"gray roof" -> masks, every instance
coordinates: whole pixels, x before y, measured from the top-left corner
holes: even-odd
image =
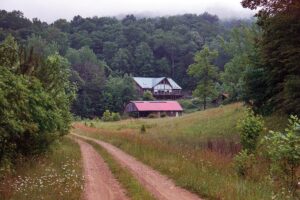
[[[167,77],[152,78],[154,77],[133,77],[136,83],[144,89],[150,89],[157,85],[160,82]],[[182,89],[173,79],[169,78],[167,78],[167,79],[171,85],[172,89]]]
[[[167,78],[171,85],[173,89],[182,89],[173,79],[169,78]]]

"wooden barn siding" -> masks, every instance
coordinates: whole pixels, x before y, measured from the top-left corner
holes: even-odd
[[[126,107],[125,112],[134,112],[138,111],[134,103],[129,103]]]

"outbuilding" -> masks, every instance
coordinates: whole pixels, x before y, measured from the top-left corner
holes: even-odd
[[[126,106],[125,111],[127,113],[131,116],[140,117],[147,117],[151,114],[157,115],[159,117],[165,115],[165,116],[176,117],[181,116],[183,110],[180,104],[176,101],[132,101]]]

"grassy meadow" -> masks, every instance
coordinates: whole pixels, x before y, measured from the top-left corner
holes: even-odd
[[[14,173],[9,176],[7,176],[0,182],[0,199],[7,200],[9,199],[14,200],[31,200],[36,199],[51,200],[55,199],[64,200],[77,200],[81,198],[84,183],[82,173],[81,155],[79,147],[75,142],[68,138],[63,138],[51,147],[51,150],[44,155],[38,156],[40,157],[29,158],[23,161],[19,161],[17,165]]]
[[[179,118],[168,118],[170,117],[151,119],[130,119],[117,122],[87,121],[85,124],[94,126],[105,131],[122,132],[127,132],[139,134],[143,124],[147,130],[143,137],[152,139],[178,147],[195,149],[207,146],[210,148],[215,148],[214,143],[211,147],[210,141],[214,141],[220,145],[233,145],[232,147],[239,141],[237,134],[236,123],[238,119],[242,117],[244,109],[240,103],[237,103],[219,108],[211,109],[204,111],[187,114]]]
[[[204,111],[187,114],[178,118],[148,119],[130,119],[117,122],[86,121],[82,123],[75,124],[75,133],[103,140],[111,143],[156,169],[173,179],[178,185],[196,193],[201,197],[211,199],[241,199],[245,200],[266,199],[272,199],[273,193],[269,178],[264,175],[265,166],[256,165],[253,171],[253,178],[249,179],[241,178],[237,176],[233,166],[233,155],[237,153],[240,149],[238,133],[236,126],[237,121],[242,117],[245,109],[242,104],[238,103]],[[276,123],[276,128],[280,129],[284,124],[278,115],[266,119],[266,127],[273,127],[272,123]],[[146,128],[146,132],[142,133],[140,130],[143,124]],[[83,126],[84,123],[90,127]]]

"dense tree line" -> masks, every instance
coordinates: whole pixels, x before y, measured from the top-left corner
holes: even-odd
[[[257,24],[250,20],[236,20],[222,21],[216,16],[206,13],[199,15],[189,14],[167,17],[145,18],[138,18],[130,14],[122,19],[111,17],[100,17],[84,18],[76,15],[70,22],[63,19],[59,19],[52,23],[48,24],[37,19],[29,20],[19,11],[8,12],[4,10],[0,11],[0,40],[11,34],[24,46],[30,49],[37,55],[44,58],[56,52],[68,59],[71,64],[71,81],[77,84],[77,98],[72,107],[72,113],[84,117],[92,117],[99,116],[107,109],[117,112],[122,112],[125,104],[130,100],[136,98],[132,84],[127,88],[122,87],[122,83],[133,84],[129,76],[166,76],[171,77],[182,86],[184,90],[195,90],[194,95],[203,98],[203,91],[209,95],[205,97],[205,101],[209,101],[220,93],[229,93],[229,101],[239,101],[243,100],[250,103],[256,108],[265,113],[274,111],[284,107],[284,112],[299,112],[299,107],[297,103],[299,99],[299,69],[297,62],[299,55],[299,7],[297,1],[284,2],[281,4],[276,1],[265,1],[263,6],[265,6],[259,14]],[[209,88],[197,84],[206,82],[203,78],[193,73],[187,73],[189,66],[193,65],[195,55],[202,50],[205,45],[211,50],[218,52],[218,56],[210,60],[209,65],[216,66],[214,78],[210,78]],[[242,5],[252,8],[259,6],[259,2],[249,0],[245,0]],[[130,92],[125,97],[120,99],[124,92]],[[120,94],[113,91],[114,87]],[[120,87],[115,88],[114,83]],[[199,64],[203,61],[198,59]]]
[[[103,61],[114,71],[118,71],[122,74],[126,73],[136,76],[165,76],[172,77],[184,87],[192,86],[196,85],[194,80],[186,74],[187,67],[193,62],[193,54],[198,50],[200,50],[205,43],[209,43],[219,34],[223,34],[226,28],[216,16],[205,13],[201,15],[194,15],[190,14],[168,17],[137,19],[134,15],[129,15],[121,20],[115,18],[105,17],[82,18],[81,16],[75,16],[70,22],[60,19],[49,25],[36,19],[31,21],[25,18],[22,13],[15,11],[12,12],[0,11],[0,28],[2,28],[0,39],[4,39],[9,32],[21,41],[25,41],[33,34],[42,38],[48,42],[55,42],[59,49],[59,52],[63,57],[66,53],[68,48],[79,49],[86,46],[93,50],[99,60]]]
[[[9,12],[2,10],[0,14],[0,40],[11,34],[23,45],[31,47],[35,54],[45,57],[56,52],[70,61],[72,70],[71,81],[76,83],[78,91],[76,100],[72,106],[72,112],[83,117],[92,117],[101,115],[107,109],[118,112],[123,111],[123,106],[130,98],[119,99],[120,94],[116,94],[111,90],[112,81],[128,82],[126,75],[139,76],[166,76],[171,77],[185,89],[190,90],[196,86],[197,80],[186,73],[189,65],[193,63],[193,57],[196,51],[201,50],[204,44],[215,46],[217,34],[225,37],[231,28],[240,25],[242,21],[234,20],[227,22],[220,21],[217,16],[206,13],[199,15],[188,14],[168,17],[146,18],[137,18],[133,15],[129,15],[122,19],[118,19],[111,17],[103,17],[83,18],[77,15],[69,22],[63,19],[59,19],[50,25],[37,19],[30,20],[24,17],[22,13],[18,11]],[[229,58],[221,48],[219,56],[214,63],[221,69]],[[135,95],[131,88],[123,89],[130,92],[128,95],[132,100]]]
[[[220,73],[220,80],[216,79],[214,81],[215,87],[203,87],[203,82],[209,77],[207,72],[205,77],[199,78],[200,83],[197,87],[194,94],[202,99],[204,94],[210,93],[209,98],[214,97],[213,92],[220,82],[219,91],[229,93],[229,101],[238,101],[242,100],[252,105],[255,110],[263,114],[269,114],[275,111],[297,114],[300,114],[300,108],[299,104],[300,98],[300,68],[298,62],[300,58],[300,23],[299,19],[300,15],[300,2],[296,0],[288,1],[280,1],[270,0],[266,1],[244,0],[242,3],[244,7],[255,9],[261,6],[261,10],[257,14],[257,22],[251,26],[246,26],[234,27],[229,34],[217,38],[217,41],[213,47],[229,56],[229,60],[225,63],[224,68]],[[199,64],[199,69],[196,74],[201,72],[201,68],[208,66],[205,62],[205,55],[200,58],[198,52],[194,60]],[[191,70],[196,68],[191,65]],[[199,88],[203,88],[199,94]]]
[[[299,65],[300,55],[300,4],[299,0],[281,1],[272,0],[266,1],[245,0],[241,3],[246,7],[253,9],[261,7],[261,10],[257,13],[258,21],[258,26],[261,28],[262,32],[261,36],[255,45],[256,53],[256,58],[252,59],[253,67],[249,69],[246,78],[246,95],[247,99],[252,101],[255,107],[266,113],[271,112],[275,110],[279,110],[290,113],[299,114],[300,110],[299,101],[300,103],[300,69]]]

